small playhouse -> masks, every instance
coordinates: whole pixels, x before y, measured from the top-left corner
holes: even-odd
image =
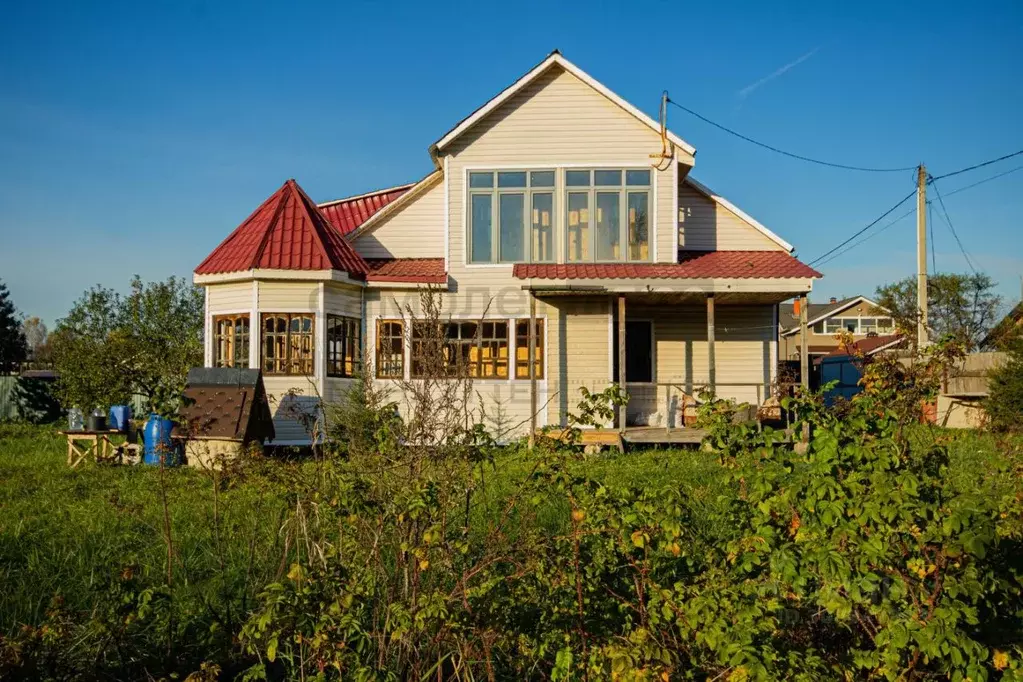
[[[189,464],[206,468],[217,467],[226,460],[234,459],[252,444],[262,444],[274,438],[274,425],[260,369],[220,368],[194,368],[189,371],[182,406],[179,412],[180,424],[175,430],[175,437],[184,441],[186,458]]]

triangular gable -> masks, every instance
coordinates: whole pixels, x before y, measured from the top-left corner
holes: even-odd
[[[793,251],[794,247],[751,216],[706,186],[687,175],[682,181],[718,204],[730,211],[759,232],[789,252]]]
[[[396,213],[406,206],[413,202],[427,190],[443,179],[443,171],[437,170],[432,172],[418,182],[413,184],[398,197],[376,212],[354,230],[346,235],[349,240],[353,241],[359,237],[370,232],[387,217]]]
[[[497,109],[503,104],[553,66],[557,65],[594,89],[660,135],[661,131],[660,124],[612,91],[564,57],[557,50],[512,84],[460,122],[435,143],[430,149],[431,155],[435,156],[475,125]],[[669,141],[691,156],[695,154],[695,148],[669,130],[666,134]]]

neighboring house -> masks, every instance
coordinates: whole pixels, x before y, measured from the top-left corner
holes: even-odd
[[[840,334],[847,331],[855,341],[878,335],[882,336],[894,333],[894,323],[892,318],[883,314],[888,311],[864,296],[855,296],[842,299],[831,298],[828,303],[821,304],[809,303],[807,311],[807,324],[809,337],[806,341],[811,362],[832,352],[840,347]],[[780,333],[781,359],[798,360],[803,341],[800,327],[799,299],[781,307],[780,318]]]
[[[518,436],[532,426],[563,425],[579,400],[581,386],[597,391],[624,379],[629,396],[628,423],[676,424],[678,394],[711,386],[719,395],[758,403],[770,394],[778,359],[778,303],[809,292],[820,274],[791,256],[793,246],[691,176],[695,149],[555,52],[428,147],[435,170],[418,182],[317,205],[289,179],[196,268],[194,281],[206,289],[206,364],[261,367],[267,392],[279,398],[274,424],[278,443],[310,442],[300,422],[288,418],[291,407],[310,411],[319,395],[336,400],[362,369],[384,387],[396,387],[395,378],[415,380],[418,366],[414,343],[420,286],[441,292],[453,357],[465,358],[483,405],[491,414],[498,403]],[[532,331],[535,351],[528,356]]]
[[[819,385],[824,386],[830,383],[836,382],[825,394],[825,401],[829,403],[840,397],[847,400],[863,390],[860,384],[863,365],[876,355],[883,352],[899,349],[905,347],[905,339],[897,333],[883,336],[872,336],[847,344],[841,343],[833,350],[815,360],[819,370]]]

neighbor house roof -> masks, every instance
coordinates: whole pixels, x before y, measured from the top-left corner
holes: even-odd
[[[728,278],[743,279],[796,278],[818,278],[822,275],[787,253],[779,251],[679,251],[679,263],[587,263],[551,264],[516,264],[513,270],[514,276],[521,279],[625,279],[629,278],[678,279]]]
[[[227,273],[259,269],[300,270],[337,270],[362,278],[368,270],[365,262],[339,232],[326,220],[317,207],[293,179],[289,179],[224,240],[194,271],[200,275]]]
[[[808,326],[812,326],[817,323],[841,312],[860,303],[866,303],[881,310],[888,311],[864,296],[853,296],[822,304],[809,303],[807,308]],[[793,307],[788,307],[780,313],[779,321],[785,333],[793,333],[799,330],[800,322],[799,315],[795,313]]]
[[[851,344],[841,344],[839,347],[828,353],[827,357],[832,357],[852,355],[861,355],[865,357],[873,355],[879,352],[897,347],[905,341],[905,338],[897,334],[892,335],[876,336],[871,336],[857,341]]]
[[[400,283],[447,284],[447,275],[443,258],[402,258],[400,259],[366,259],[369,270],[367,281]]]
[[[344,235],[352,233],[378,212],[408,192],[415,183],[410,183],[319,204],[318,208],[331,224]]]
[[[559,66],[585,83],[659,134],[661,130],[660,124],[612,91],[564,57],[557,49],[529,71],[465,118],[438,140],[431,148],[431,154],[442,150],[477,123],[503,104],[553,66]],[[692,156],[696,151],[694,147],[669,130],[666,133],[668,140]]]

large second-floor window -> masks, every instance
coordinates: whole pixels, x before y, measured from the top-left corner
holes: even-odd
[[[566,219],[566,262],[646,261],[650,260],[650,222],[649,218],[651,175],[650,169],[603,169],[583,170],[571,169],[565,171]]]
[[[551,170],[515,170],[511,171],[474,171],[469,173],[468,242],[468,259],[470,263],[551,262],[554,258],[554,204],[555,172]]]

